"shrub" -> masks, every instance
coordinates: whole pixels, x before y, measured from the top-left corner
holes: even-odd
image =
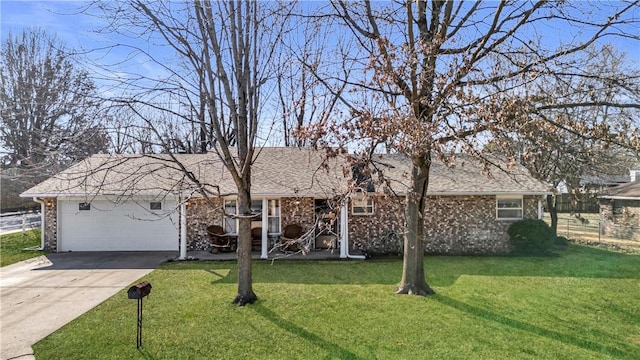
[[[554,244],[555,237],[551,228],[542,220],[537,220],[527,219],[512,223],[508,230],[509,240],[513,253],[521,255],[542,255],[547,254]]]
[[[557,236],[554,241],[554,246],[557,248],[563,250],[568,248],[569,242],[567,238],[563,236]]]

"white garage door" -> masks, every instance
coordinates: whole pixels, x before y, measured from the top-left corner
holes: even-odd
[[[58,251],[157,251],[178,250],[178,217],[174,210],[178,204],[174,201],[151,202],[147,201],[131,201],[119,204],[115,204],[110,201],[94,200],[88,203],[83,200],[59,200],[58,205]]]

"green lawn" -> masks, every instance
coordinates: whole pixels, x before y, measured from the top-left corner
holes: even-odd
[[[41,243],[40,234],[40,229],[26,231],[24,235],[20,232],[0,236],[0,266],[5,266],[24,260],[46,254],[46,252],[41,251],[29,250],[28,248],[40,247]]]
[[[143,350],[135,347],[136,301],[127,299],[125,290],[34,346],[37,359],[416,359],[549,359],[640,358],[640,256],[572,244],[561,256],[544,258],[482,257],[426,257],[425,264],[428,281],[438,294],[427,298],[393,294],[401,273],[401,262],[397,260],[382,261],[254,262],[254,288],[260,299],[256,304],[240,308],[231,304],[236,288],[237,274],[235,262],[202,262],[168,263],[144,278],[153,284],[150,298],[144,300]]]

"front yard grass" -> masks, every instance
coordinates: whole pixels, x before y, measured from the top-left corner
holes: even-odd
[[[127,300],[126,289],[34,346],[36,359],[427,359],[636,359],[640,357],[640,256],[572,244],[560,256],[542,258],[490,257],[425,257],[427,281],[438,293],[427,298],[393,294],[401,273],[401,260],[296,262],[292,261],[254,262],[254,288],[259,298],[258,303],[241,308],[231,304],[236,292],[237,271],[235,262],[195,262],[167,263],[146,277],[153,287],[150,297],[144,300],[143,348],[136,351],[136,300]]]
[[[28,249],[31,248],[39,247],[41,242],[40,235],[40,229],[27,230],[24,235],[20,232],[0,235],[0,266],[4,266],[8,265],[31,258],[46,254],[46,252]]]

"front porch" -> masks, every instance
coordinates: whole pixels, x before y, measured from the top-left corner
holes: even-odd
[[[348,202],[330,204],[330,200],[307,197],[295,198],[261,199],[252,202],[252,209],[257,215],[251,225],[252,251],[252,258],[265,260],[284,259],[316,260],[345,258],[364,259],[364,255],[349,253],[356,250],[349,243],[348,220]],[[234,260],[238,258],[235,252],[237,237],[238,220],[227,215],[236,213],[235,200],[213,199],[219,206],[210,206],[201,199],[193,198],[183,202],[181,208],[180,255],[179,259],[197,258],[203,260]],[[304,248],[312,250],[305,255],[300,251],[292,253],[280,249],[292,250],[289,245],[293,241],[293,251]],[[211,253],[212,248],[230,250],[229,252]],[[219,242],[219,236],[227,241]],[[287,231],[293,228],[299,231]]]
[[[313,261],[320,260],[337,260],[341,259],[339,249],[332,250],[314,250],[305,255],[300,252],[290,253],[275,251],[268,253],[266,259],[263,257],[260,251],[252,251],[252,260],[265,260],[269,261],[276,260],[309,260]],[[203,261],[233,261],[237,260],[237,256],[236,252],[226,252],[212,253],[208,251],[189,251],[187,255],[187,259],[195,259]]]

